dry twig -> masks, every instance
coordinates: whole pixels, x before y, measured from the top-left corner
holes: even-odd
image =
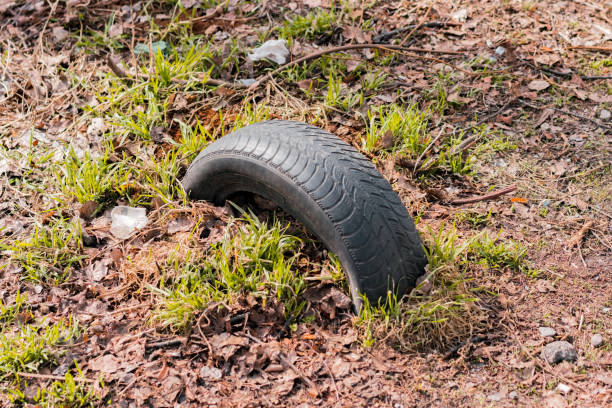
[[[20,372],[15,372],[14,375],[21,377],[28,378],[45,380],[58,381],[65,381],[66,379],[64,376],[52,375],[34,373]],[[74,381],[81,382],[93,383],[96,381],[82,377],[74,377]]]
[[[579,231],[568,240],[567,245],[568,248],[572,248],[577,245],[579,245],[586,234],[591,228],[594,224],[593,220],[589,220],[583,225]]]
[[[611,127],[591,118],[569,111],[562,109],[554,107],[546,106],[537,106],[520,99],[517,100],[523,105],[529,107],[533,109],[540,110],[550,108],[558,112],[584,120],[591,122],[597,126],[607,130],[612,130],[612,127]]]
[[[426,22],[428,16],[432,9],[433,5],[432,3],[427,10],[421,22],[417,25],[410,31],[408,35],[405,36],[402,40],[399,45],[402,46],[406,43],[408,39],[412,37],[416,31],[420,29]]]
[[[429,53],[447,55],[462,55],[463,53],[455,51],[429,50],[425,49],[399,46],[400,45],[378,44],[368,43],[370,44],[350,44],[342,46],[333,47],[312,53],[289,62],[271,71],[257,79],[254,83],[249,86],[250,91],[254,90],[278,73],[290,67],[309,60],[315,59],[327,54],[358,49],[380,49],[389,51]]]
[[[483,201],[489,200],[511,192],[517,189],[516,185],[511,185],[511,186],[501,189],[492,192],[487,194],[470,198],[461,199],[457,199],[450,202],[451,204],[456,205],[468,204]]]
[[[603,52],[612,53],[612,47],[591,46],[571,46],[567,48],[573,50],[583,50],[599,52]]]

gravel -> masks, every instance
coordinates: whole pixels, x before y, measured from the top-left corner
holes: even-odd
[[[540,357],[545,360],[551,364],[555,364],[564,361],[575,361],[577,358],[577,352],[573,345],[566,341],[555,341],[550,343],[543,347],[541,352]]]
[[[538,329],[541,336],[545,338],[548,337],[553,337],[556,335],[556,331],[552,328],[548,327],[539,327]]]
[[[596,348],[601,346],[603,343],[604,342],[603,337],[601,334],[597,333],[598,334],[595,334],[591,337],[590,342],[591,345]]]

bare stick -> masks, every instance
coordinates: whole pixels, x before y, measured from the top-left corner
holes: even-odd
[[[110,54],[109,54],[107,58],[107,62],[109,66],[115,75],[119,76],[118,77],[123,79],[128,77],[129,76],[127,72],[120,65],[120,61],[115,57]]]
[[[53,375],[40,374],[34,373],[19,372],[15,372],[14,375],[27,378],[40,379],[45,380],[60,381],[64,381],[67,379],[63,376]],[[84,382],[93,383],[96,381],[81,377],[74,377],[74,380]]]
[[[417,26],[417,24],[413,24],[386,32],[384,31],[379,34],[371,39],[375,43],[382,43],[398,34],[400,34],[413,29]],[[442,22],[440,21],[433,21],[422,24],[421,27],[435,28],[452,27],[461,26],[461,24],[459,23],[447,21]]]
[[[612,130],[612,127],[611,127],[591,118],[569,111],[554,107],[552,107],[555,111],[584,120],[591,122],[597,126],[607,130]],[[548,106],[537,106],[529,103],[520,99],[517,99],[520,103],[533,109],[540,110],[545,109],[550,107]]]
[[[571,46],[567,48],[573,50],[583,50],[601,52],[605,52],[612,53],[612,47],[591,46]]]
[[[369,44],[352,44],[330,48],[312,53],[289,62],[265,74],[254,82],[249,88],[251,91],[259,87],[263,83],[278,73],[290,67],[309,60],[315,59],[327,54],[357,49],[378,49],[398,51],[415,52],[429,53],[447,55],[463,55],[463,53],[455,51],[450,51],[430,50],[418,48],[405,47],[397,45],[367,43]]]
[[[591,228],[594,224],[595,223],[591,220],[590,220],[585,223],[577,233],[568,240],[567,244],[568,248],[572,248],[577,245],[579,245],[586,234]]]
[[[434,4],[430,5],[425,14],[421,22],[413,28],[413,30],[409,32],[409,34],[403,38],[399,45],[403,46],[410,37],[425,24],[428,16],[433,6],[433,5]]]
[[[487,194],[470,198],[462,199],[458,199],[451,201],[451,204],[456,205],[468,204],[483,201],[489,200],[514,191],[517,189],[516,185],[511,185],[511,186],[498,190],[492,192]]]
[[[178,337],[180,338],[171,339],[163,341],[161,341],[153,343],[145,344],[145,347],[148,349],[158,348],[169,347],[180,345],[183,345],[185,342],[185,338],[182,338]]]

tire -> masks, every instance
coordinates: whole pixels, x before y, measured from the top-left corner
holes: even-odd
[[[188,169],[183,181],[183,187],[192,199],[202,199],[221,205],[229,195],[239,192],[254,193],[274,202],[291,214],[322,241],[339,259],[346,273],[356,311],[362,307],[361,293],[373,304],[386,301],[388,290],[392,290],[400,297],[409,289],[414,287],[417,279],[423,272],[427,261],[418,233],[410,216],[396,193],[371,163],[350,145],[326,131],[304,123],[287,121],[265,121],[242,128],[211,144],[200,153]]]

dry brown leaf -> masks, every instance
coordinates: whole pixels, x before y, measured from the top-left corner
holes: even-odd
[[[533,80],[528,84],[528,88],[534,91],[539,91],[547,89],[550,85],[550,83],[544,80]]]
[[[119,359],[113,355],[109,354],[105,354],[107,355],[100,356],[88,362],[88,368],[94,371],[100,372],[106,374],[113,374],[123,367]]]

